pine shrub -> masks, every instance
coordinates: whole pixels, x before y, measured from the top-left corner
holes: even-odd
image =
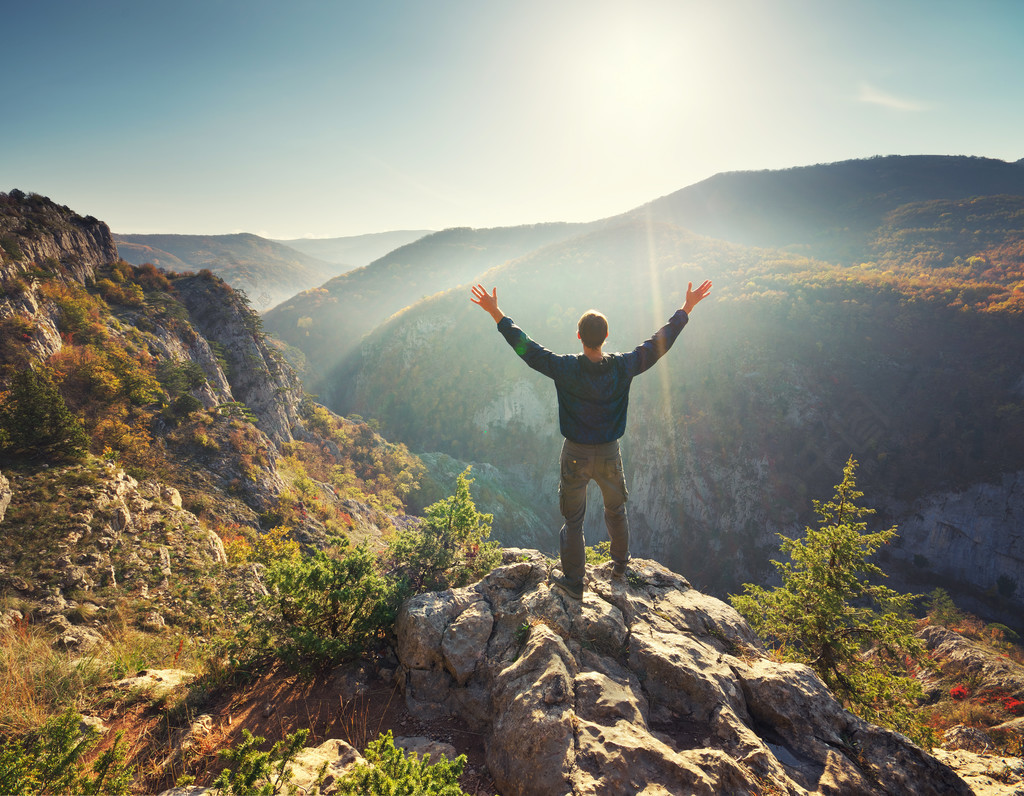
[[[345,776],[335,783],[339,796],[394,796],[401,793],[410,796],[466,796],[459,784],[465,765],[466,757],[460,754],[453,762],[442,756],[437,763],[431,764],[429,755],[421,759],[415,754],[407,757],[403,750],[395,747],[392,732],[388,732],[369,744],[365,752],[366,763],[359,764]]]
[[[469,490],[469,467],[457,477],[455,494],[428,506],[424,511],[424,519],[418,526],[397,531],[389,541],[385,557],[391,571],[405,582],[413,593],[442,590],[465,585],[478,579],[492,570],[500,560],[500,545],[489,540],[493,515],[478,512]]]
[[[81,716],[72,710],[53,718],[37,731],[19,739],[10,740],[0,746],[0,793],[15,796],[42,794],[109,794],[113,796],[128,794],[133,772],[123,763],[126,753],[120,733],[112,746],[97,757],[88,771],[82,763],[82,757],[95,746],[100,735],[93,727],[81,726]]]
[[[874,581],[885,574],[867,559],[877,550],[897,537],[896,527],[869,534],[864,518],[874,511],[856,504],[863,494],[855,488],[855,461],[851,456],[831,501],[813,503],[820,520],[818,528],[808,527],[804,539],[782,538],[781,551],[789,556],[789,562],[772,561],[781,576],[783,586],[770,590],[751,584],[744,584],[745,595],[731,596],[731,602],[758,634],[775,644],[783,658],[809,664],[842,703],[867,720],[889,726],[920,742],[927,742],[927,731],[912,708],[922,695],[921,683],[909,676],[906,662],[923,663],[925,655],[922,642],[915,635],[915,621],[911,611],[915,596],[898,593]]]

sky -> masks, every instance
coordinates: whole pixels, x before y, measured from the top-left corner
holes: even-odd
[[[1024,158],[1024,5],[1020,0],[617,0],[385,0],[357,3],[340,0],[0,0],[5,59],[0,94],[0,191],[33,191],[107,222],[115,233],[223,234],[249,232],[272,238],[337,237],[393,230],[507,226],[553,221],[587,221],[613,216],[722,172],[783,168],[890,154],[974,155],[1013,161]]]

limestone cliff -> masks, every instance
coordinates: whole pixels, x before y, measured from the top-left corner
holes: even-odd
[[[201,275],[176,279],[175,284],[179,298],[188,311],[192,322],[204,338],[222,347],[228,368],[228,376],[234,400],[243,402],[259,419],[259,427],[277,444],[292,440],[291,427],[299,422],[298,405],[301,398],[301,386],[293,371],[271,347],[263,333],[258,315],[248,307],[240,294],[227,288],[220,280]]]
[[[634,560],[625,579],[612,579],[610,564],[594,569],[582,602],[549,587],[546,564],[536,553],[506,551],[509,562],[473,586],[413,598],[404,605],[397,623],[397,645],[407,706],[419,716],[458,715],[486,736],[488,766],[503,796],[610,794],[872,794],[970,794],[970,789],[952,770],[898,734],[873,726],[843,710],[808,666],[774,662],[742,618],[727,605],[692,588],[686,580],[652,561]]]

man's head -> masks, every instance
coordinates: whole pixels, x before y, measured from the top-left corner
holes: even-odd
[[[603,345],[608,333],[608,325],[607,318],[597,310],[588,310],[581,317],[578,323],[578,337],[586,348],[598,349]]]

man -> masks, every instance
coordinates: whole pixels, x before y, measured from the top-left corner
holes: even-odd
[[[577,336],[584,346],[582,355],[557,355],[534,342],[498,308],[496,287],[489,295],[481,284],[472,288],[472,301],[492,316],[500,333],[527,365],[554,380],[558,399],[560,431],[565,438],[560,459],[559,506],[565,522],[560,532],[561,578],[553,578],[554,584],[576,599],[583,599],[585,568],[585,546],[583,524],[586,508],[586,489],[592,479],[601,489],[615,577],[624,575],[629,557],[629,535],[626,508],[627,493],[618,441],[625,430],[631,379],[649,369],[670,348],[685,325],[693,308],[709,294],[712,284],[708,279],[695,290],[689,282],[684,304],[656,334],[629,353],[604,354],[602,348],[609,330],[606,317],[593,309],[579,319]]]

